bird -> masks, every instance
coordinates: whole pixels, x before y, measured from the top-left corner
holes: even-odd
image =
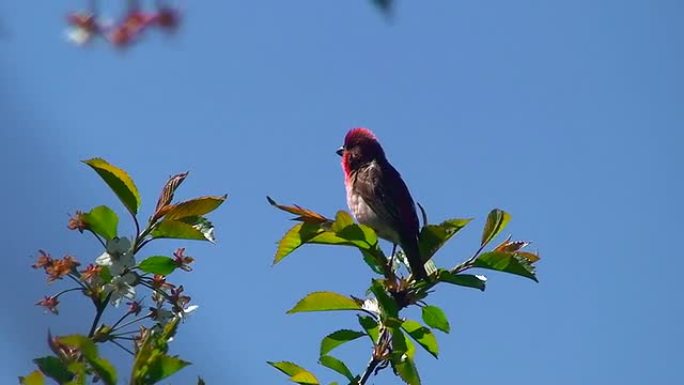
[[[343,146],[336,151],[342,158],[341,162],[344,175],[347,203],[351,212],[358,222],[372,228],[379,237],[400,246],[407,257],[412,274],[417,279],[426,279],[427,275],[418,245],[419,223],[414,202],[409,190],[398,171],[389,163],[383,149],[374,133],[365,127],[350,129],[345,136]]]

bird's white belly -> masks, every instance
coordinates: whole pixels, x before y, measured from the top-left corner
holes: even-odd
[[[398,234],[380,218],[364,200],[359,194],[355,194],[350,187],[347,187],[347,204],[357,221],[374,229],[378,236],[391,242],[398,244],[399,240]]]

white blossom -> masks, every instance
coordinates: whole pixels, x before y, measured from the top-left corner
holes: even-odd
[[[133,286],[136,280],[136,276],[131,273],[126,273],[126,274],[113,277],[110,283],[105,286],[105,291],[111,294],[110,301],[116,307],[118,307],[122,299],[126,298],[131,300],[135,300],[135,289]]]

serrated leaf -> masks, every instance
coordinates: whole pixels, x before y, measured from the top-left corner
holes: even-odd
[[[357,315],[359,323],[374,344],[378,344],[379,332],[379,325],[377,321],[370,316],[361,315]]]
[[[353,382],[355,379],[355,377],[349,369],[344,362],[332,356],[326,355],[320,356],[319,363],[322,365],[340,374],[347,378],[348,380]]]
[[[217,209],[226,199],[228,195],[224,195],[220,196],[206,196],[200,197],[179,203],[171,207],[166,213],[164,217],[168,220],[176,220],[189,217],[203,216]]]
[[[267,196],[267,199],[270,204],[275,207],[286,212],[299,216],[293,219],[296,220],[309,223],[318,224],[329,222],[333,222],[331,220],[320,214],[311,210],[303,208],[297,205],[290,206],[278,204],[271,198]]]
[[[290,314],[302,312],[345,310],[361,310],[361,306],[353,299],[347,296],[332,292],[314,292],[309,294],[301,300],[291,309],[286,312]]]
[[[405,356],[391,360],[391,363],[394,370],[405,383],[409,385],[420,385],[421,383],[420,379],[415,363],[412,358]]]
[[[480,255],[474,262],[473,266],[476,267],[499,271],[526,277],[538,282],[534,272],[534,267],[524,258],[518,256],[514,253],[492,252],[488,252]]]
[[[505,228],[511,217],[508,213],[502,210],[498,209],[493,209],[488,215],[483,232],[482,237],[481,245],[483,246],[487,244],[497,235]]]
[[[415,341],[436,358],[438,357],[438,346],[436,338],[430,329],[413,320],[405,320],[402,324],[402,329],[408,333]]]
[[[273,367],[277,369],[287,375],[291,381],[301,384],[312,385],[318,385],[319,383],[316,377],[312,373],[301,367],[291,362],[286,361],[274,362],[268,361],[267,363]]]
[[[57,382],[61,384],[71,380],[75,376],[67,368],[66,364],[62,362],[59,358],[52,356],[44,356],[46,357],[37,358],[33,360],[43,374],[53,379]]]
[[[204,235],[204,239],[212,243],[216,243],[216,239],[214,233],[214,227],[212,223],[207,218],[200,216],[195,216],[191,217],[187,217],[180,219],[180,221],[190,225]]]
[[[500,252],[511,253],[515,253],[516,255],[525,259],[532,264],[540,260],[540,257],[535,253],[530,252],[521,250],[530,245],[530,242],[524,241],[512,241],[510,235],[509,238],[505,240],[493,249],[493,251]]]
[[[40,371],[36,370],[32,372],[25,376],[19,377],[19,381],[21,385],[44,385],[45,383],[45,379],[43,375]]]
[[[446,315],[442,309],[436,306],[432,305],[427,305],[422,308],[422,318],[425,323],[429,326],[445,333],[450,333],[450,325],[448,319]]]
[[[155,383],[172,375],[190,364],[190,363],[175,356],[161,355],[156,357],[150,362],[147,375],[147,383]]]
[[[337,347],[348,342],[356,339],[365,335],[367,333],[346,329],[342,329],[334,332],[328,335],[322,339],[320,349],[320,356],[325,355]]]
[[[138,264],[138,268],[144,272],[153,274],[157,274],[166,276],[172,273],[178,266],[172,258],[164,256],[151,256],[142,261]]]
[[[390,327],[391,333],[391,338],[392,354],[400,356],[406,354],[408,351],[408,340],[405,335],[400,328],[396,327]]]
[[[461,229],[467,225],[472,219],[451,219],[444,221],[440,224],[436,225],[427,225],[422,228],[419,235],[419,245],[421,256],[424,261],[428,261],[447,241]]]
[[[374,279],[370,288],[370,290],[375,296],[382,311],[383,317],[398,318],[398,311],[399,309],[397,304],[393,297],[386,291],[383,284],[381,280]]]
[[[182,221],[170,220],[164,220],[157,225],[151,233],[152,238],[167,238],[176,239],[199,240],[208,240],[203,232],[196,228],[191,224]]]
[[[84,214],[84,220],[88,229],[101,236],[106,240],[110,240],[117,236],[118,218],[117,214],[107,206],[102,205],[94,208],[87,213]]]
[[[82,162],[95,170],[98,175],[99,175],[133,215],[137,214],[141,200],[138,190],[131,177],[122,169],[115,166],[100,158],[93,158]]]
[[[531,264],[535,263],[541,259],[539,255],[535,253],[524,251],[518,251],[514,254],[519,257],[523,258],[526,260]]]
[[[484,276],[464,274],[455,274],[450,272],[446,270],[440,270],[438,276],[438,281],[441,282],[449,283],[461,286],[475,288],[484,291],[486,286],[486,279]]]
[[[504,252],[515,252],[529,245],[529,242],[523,241],[512,241],[510,236],[502,242],[493,249],[493,251]]]

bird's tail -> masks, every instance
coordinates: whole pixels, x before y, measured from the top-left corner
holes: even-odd
[[[413,275],[416,279],[421,280],[427,279],[428,276],[423,263],[418,245],[417,238],[408,242],[402,242],[402,248],[405,253],[411,269]]]

